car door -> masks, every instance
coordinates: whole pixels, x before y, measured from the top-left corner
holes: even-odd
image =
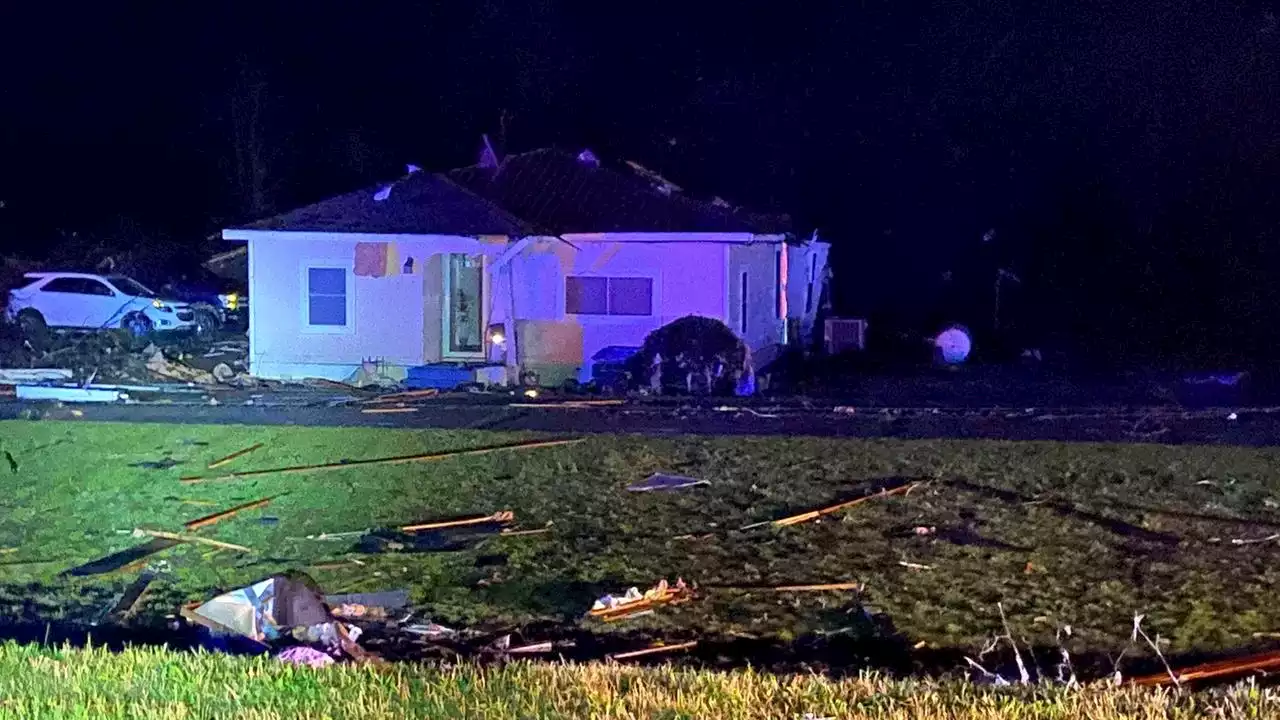
[[[83,290],[83,284],[79,278],[65,277],[58,277],[50,280],[40,287],[32,296],[32,306],[43,315],[46,323],[51,326],[74,326],[77,317],[80,313],[77,307],[85,296]]]
[[[89,278],[84,278],[82,288],[84,294],[82,302],[82,315],[77,327],[100,328],[109,325],[113,327],[119,325],[119,318],[116,312],[121,306],[129,302],[130,298],[119,294],[100,280]]]

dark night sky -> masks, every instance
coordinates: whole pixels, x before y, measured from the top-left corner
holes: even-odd
[[[940,319],[939,306],[978,326],[996,266],[1013,267],[1026,281],[1017,302],[1024,332],[1035,322],[1075,337],[1097,333],[1118,346],[1165,349],[1177,340],[1220,346],[1241,357],[1266,357],[1280,337],[1270,326],[1278,302],[1280,195],[1280,28],[1269,4],[1159,0],[1059,3],[980,2],[653,3],[631,4],[473,0],[452,3],[202,4],[198,13],[169,4],[144,12],[80,3],[0,11],[0,151],[0,240],[16,251],[39,253],[57,229],[101,232],[124,216],[149,233],[188,243],[261,207],[282,209],[399,174],[407,161],[437,170],[474,161],[481,132],[496,133],[506,110],[506,146],[514,152],[552,143],[637,160],[698,193],[794,214],[801,228],[818,227],[837,244],[838,304],[849,313]],[[251,134],[262,148],[257,201],[242,170]],[[979,240],[987,228],[997,229],[993,244]]]

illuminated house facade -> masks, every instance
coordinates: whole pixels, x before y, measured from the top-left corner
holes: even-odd
[[[541,150],[441,175],[415,171],[391,185],[345,195],[251,224],[222,231],[224,238],[248,243],[250,372],[262,378],[347,380],[366,360],[375,360],[394,378],[420,366],[475,368],[480,380],[534,375],[542,385],[557,385],[568,379],[589,380],[591,358],[604,347],[638,347],[650,331],[690,313],[720,319],[744,339],[761,366],[788,341],[788,318],[793,332],[811,332],[826,274],[827,244],[794,241],[785,218],[748,215],[724,204],[695,201],[642,168],[615,170],[601,166],[592,154]]]

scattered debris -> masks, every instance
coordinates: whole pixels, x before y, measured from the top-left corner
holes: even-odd
[[[522,450],[560,446],[582,442],[585,438],[533,441],[497,446],[403,456],[340,461],[336,462],[268,469],[233,472],[222,475],[208,476],[190,476],[179,479],[185,484],[192,484],[201,482],[229,480],[275,474],[287,474],[330,470],[369,465],[398,464],[439,460],[448,458],[478,455],[510,450]]]
[[[933,566],[911,562],[905,561],[898,561],[898,565],[909,569],[927,571],[934,570]]]
[[[626,489],[630,492],[642,492],[680,489],[697,486],[711,485],[709,481],[695,478],[659,473],[655,473],[644,480],[630,485]]]
[[[434,623],[429,623],[425,624],[418,624],[405,626],[400,629],[404,632],[420,636],[430,641],[436,641],[452,639],[458,637],[459,633],[457,630],[441,625]]]
[[[63,572],[65,576],[79,577],[106,574],[119,570],[152,555],[180,544],[178,540],[156,537],[149,542],[120,551],[89,562]]]
[[[856,499],[819,509],[770,521],[766,521],[755,523],[740,528],[746,530],[768,525],[776,527],[783,527],[807,522],[825,515],[856,506],[869,500],[909,492],[920,484],[919,482],[909,482],[893,488],[866,495]]]
[[[120,401],[127,398],[125,394],[117,390],[98,389],[33,385],[18,385],[15,389],[16,398],[20,400],[28,400],[32,401],[47,400],[78,403],[82,402],[89,403],[111,403]]]
[[[398,528],[401,532],[411,533],[430,530],[493,523],[505,524],[514,521],[514,513],[510,511],[499,511],[490,515],[463,519],[405,526]]]
[[[418,408],[412,407],[392,407],[390,408],[365,408],[361,410],[361,414],[391,414],[414,413],[418,411]]]
[[[509,648],[506,652],[509,654],[519,655],[524,654],[536,654],[549,653],[553,651],[553,644],[550,640],[542,642],[514,648]]]
[[[70,381],[73,376],[73,371],[69,369],[35,368],[28,369],[22,368],[0,368],[0,384],[11,384],[15,385],[51,382],[63,382]]]
[[[217,632],[232,633],[265,645],[278,640],[295,628],[308,628],[325,625],[334,622],[315,583],[309,577],[276,575],[243,588],[220,595],[202,604],[184,607],[180,613],[184,618]]]
[[[776,586],[721,586],[717,589],[729,589],[747,591],[796,592],[813,592],[862,590],[864,586],[860,581],[822,584],[811,584]]]
[[[246,510],[258,509],[267,505],[273,500],[287,493],[282,493],[277,495],[259,499],[245,503],[184,523],[184,529],[190,531],[211,525]]]
[[[337,663],[332,655],[308,646],[303,645],[287,647],[275,656],[277,660],[297,666],[304,666],[314,668],[322,668]]]
[[[324,600],[331,608],[335,608],[334,614],[340,617],[363,617],[369,615],[371,610],[381,610],[383,615],[388,611],[403,609],[409,605],[410,592],[407,588],[397,590],[337,595],[327,595]],[[338,612],[340,607],[345,612]]]
[[[602,400],[573,400],[557,402],[523,403],[509,403],[507,407],[518,408],[577,409],[586,409],[599,407],[618,406],[625,404],[623,399],[604,399]],[[536,398],[536,394],[530,395],[525,394],[531,398]]]
[[[612,622],[652,612],[654,608],[663,605],[675,604],[687,601],[692,598],[692,592],[682,579],[678,579],[674,587],[668,585],[666,579],[661,579],[657,585],[641,594],[637,587],[631,587],[620,599],[609,594],[595,601],[588,615],[607,622]]]
[[[111,622],[117,622],[128,619],[133,613],[152,582],[156,578],[156,574],[148,570],[141,573],[125,591],[106,615],[106,621]]]
[[[215,469],[253,452],[263,447],[264,443],[259,442],[218,459],[211,462],[207,465],[207,469]]]
[[[364,401],[367,404],[376,404],[381,403],[410,401],[437,396],[440,392],[436,389],[426,389],[395,393],[380,396]]]
[[[1265,543],[1280,539],[1280,533],[1261,538],[1251,539],[1232,539],[1231,544],[1236,546]]]
[[[697,640],[673,645],[655,645],[648,648],[634,651],[611,654],[607,658],[614,661],[668,653],[695,648],[698,644]]]
[[[3,453],[12,474],[17,474],[19,471],[19,464],[13,456],[7,449]]]
[[[128,467],[156,470],[163,470],[172,468],[182,463],[171,457],[167,456],[158,461],[142,461],[135,463],[131,463]]]
[[[245,552],[253,552],[251,548],[193,535],[181,534],[142,528],[138,528],[133,531],[136,536],[149,536],[160,539],[171,540],[182,543],[191,543],[208,545],[214,547]]]

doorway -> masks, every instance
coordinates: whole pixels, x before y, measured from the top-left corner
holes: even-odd
[[[485,354],[484,329],[487,287],[484,256],[452,253],[446,256],[442,267],[443,275],[442,279],[443,301],[441,305],[443,325],[442,342],[442,356],[446,358],[483,358]]]

